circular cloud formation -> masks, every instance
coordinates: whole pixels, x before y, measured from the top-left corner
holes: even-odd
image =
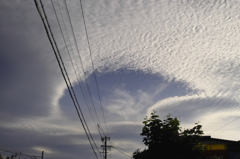
[[[146,114],[150,113],[154,109],[163,117],[170,113],[179,117],[184,127],[200,120],[205,132],[210,133],[223,125],[236,119],[239,115],[239,68],[240,48],[238,44],[240,23],[240,1],[184,0],[180,1],[150,0],[127,1],[117,0],[90,0],[83,0],[83,6],[94,67],[97,72],[100,87],[105,88],[100,90],[108,124],[110,133],[115,137],[117,144],[128,146],[127,152],[131,153],[140,141],[139,136],[141,129],[140,123]],[[11,147],[18,149],[25,147],[34,151],[44,150],[59,158],[59,153],[71,158],[78,156],[77,151],[86,157],[92,153],[85,135],[79,124],[76,114],[59,69],[33,1],[15,2],[8,1],[2,2],[0,14],[2,20],[0,33],[4,39],[1,49],[5,52],[0,59],[3,69],[1,92],[3,94],[1,100],[3,110],[1,114],[3,118],[1,125],[1,139]],[[53,1],[66,39],[67,48],[64,43],[50,1],[43,2],[52,28],[71,80],[76,80],[75,74],[66,51],[68,48],[78,75],[83,77],[82,64],[91,85],[93,69],[92,63],[88,48],[79,1],[66,1],[76,38],[77,50],[63,1]],[[240,129],[234,124],[224,131],[232,130],[226,133],[215,132],[221,138],[236,139]],[[97,129],[88,114],[86,117],[94,137],[98,138]],[[98,100],[97,93],[93,93],[94,102]],[[28,143],[23,142],[26,138],[30,139]],[[100,107],[96,113],[101,114]],[[78,86],[73,82],[74,89]],[[83,148],[79,151],[79,145]],[[123,73],[120,77],[118,73]],[[112,75],[113,72],[118,74]],[[61,12],[63,16],[61,20]],[[64,30],[64,22],[66,26]]]
[[[210,96],[215,95],[239,97],[238,91],[239,87],[238,81],[240,48],[238,44],[240,21],[239,12],[240,3],[236,1],[197,1],[144,1],[130,2],[116,1],[112,2],[100,1],[85,4],[86,20],[93,57],[96,69],[102,73],[114,71],[124,68],[130,70],[140,70],[152,74],[158,74],[164,76],[166,79],[186,82],[190,88],[196,89]],[[89,60],[89,54],[85,53],[85,65],[90,72],[92,69]]]
[[[175,97],[156,103],[148,110],[157,109],[162,110],[165,106],[169,106],[171,110],[181,109],[179,105],[183,103],[187,106],[193,105],[193,109],[198,112],[199,109],[204,109],[200,105],[204,104],[214,109],[217,107],[226,108],[232,111],[239,112],[239,79],[239,72],[240,46],[238,45],[240,22],[240,1],[206,1],[201,1],[102,1],[84,3],[85,6],[86,20],[92,54],[95,67],[99,73],[113,72],[122,69],[145,72],[147,74],[153,74],[161,76],[170,81],[172,80],[185,83],[187,87],[196,91],[195,95],[189,94],[184,97]],[[84,64],[89,72],[92,72],[92,68],[87,47],[86,48],[84,58]],[[224,108],[217,111],[223,112]],[[206,112],[211,110],[204,110]]]

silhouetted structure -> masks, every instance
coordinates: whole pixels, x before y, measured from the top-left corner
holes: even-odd
[[[207,150],[206,148],[205,154],[208,158],[212,158],[217,157],[220,159],[240,159],[240,141],[234,141],[221,139],[215,138],[211,138],[211,136],[204,136],[200,139],[200,143],[204,144],[204,146],[206,146]]]
[[[138,148],[133,154],[133,159],[205,159],[204,153],[205,147],[199,143],[199,139],[200,139],[203,132],[201,129],[202,126],[197,123],[196,122],[194,127],[190,129],[186,129],[182,130],[180,126],[180,121],[176,117],[172,118],[169,114],[166,119],[162,121],[156,113],[154,110],[151,114],[150,118],[146,117],[143,122],[144,126],[140,135],[143,136],[143,143],[148,147],[141,151]]]

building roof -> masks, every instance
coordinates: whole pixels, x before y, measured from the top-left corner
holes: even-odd
[[[211,136],[202,136],[200,140],[201,143],[210,144],[221,144],[219,143],[226,144],[239,144],[240,146],[240,141],[227,140],[223,139],[215,138],[211,138]]]

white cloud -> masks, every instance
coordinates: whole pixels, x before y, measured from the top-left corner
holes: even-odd
[[[107,103],[106,107],[108,111],[121,117],[123,121],[124,120],[128,121],[130,120],[134,120],[138,119],[139,115],[143,114],[141,112],[146,109],[146,106],[150,104],[148,103],[152,103],[151,98],[148,94],[140,90],[134,94],[132,94],[129,92],[127,92],[127,90],[119,88],[116,88],[113,92],[113,94],[108,97],[107,101],[104,102]]]
[[[164,2],[145,2],[144,6],[128,6],[126,2],[119,2],[123,7],[120,12],[115,12],[120,7],[114,4],[111,9],[105,12],[95,4],[96,9],[88,16],[88,22],[91,46],[93,50],[93,57],[97,70],[103,73],[107,71],[115,71],[122,68],[129,70],[141,70],[147,73],[159,74],[168,79],[173,79],[186,82],[191,88],[203,91],[208,95],[215,95],[224,90],[231,94],[232,90],[230,82],[225,79],[234,75],[239,70],[237,67],[240,47],[237,44],[238,34],[234,34],[239,26],[240,22],[238,17],[239,9],[238,11],[239,4],[235,6],[229,2],[229,7],[225,7],[220,9],[216,6],[210,7],[214,3],[209,1],[207,5],[201,6],[203,9],[199,9],[201,3],[194,3],[190,4],[187,2],[174,2],[167,4]],[[219,76],[219,71],[226,69],[226,63],[232,63],[231,68],[233,74],[227,74],[227,70]],[[130,9],[136,10],[141,8],[142,12],[138,14],[128,14]],[[114,12],[114,17],[111,16],[107,19],[103,19],[112,12]],[[86,61],[84,65],[90,70],[90,63]],[[93,28],[97,24],[105,24],[98,28]],[[106,14],[102,20],[100,14]],[[144,18],[144,24],[140,24]],[[231,78],[231,81],[238,81]]]
[[[102,75],[120,70],[140,71],[150,75],[157,75],[168,81],[158,86],[150,93],[140,89],[133,93],[123,86],[117,87],[104,97],[105,108],[108,114],[107,119],[111,121],[110,125],[116,133],[119,128],[114,129],[115,122],[141,122],[145,115],[156,109],[164,117],[169,113],[179,116],[184,125],[196,122],[195,119],[201,121],[207,133],[233,118],[239,116],[239,78],[240,45],[238,46],[240,22],[240,1],[169,1],[147,1],[143,0],[135,1],[87,1],[83,2],[93,60],[96,70]],[[63,97],[66,88],[53,54],[44,32],[40,19],[31,0],[14,5],[6,1],[5,9],[0,10],[1,16],[6,23],[1,23],[1,34],[6,33],[4,37],[8,37],[8,41],[15,45],[15,51],[8,48],[4,51],[13,55],[8,59],[14,59],[11,64],[15,64],[18,73],[16,77],[8,78],[9,81],[14,78],[4,90],[2,98],[8,101],[4,110],[3,116],[11,117],[11,115],[21,119],[15,122],[9,121],[1,122],[1,127],[17,130],[21,129],[28,130],[34,130],[55,136],[83,134],[83,131],[75,127],[79,121],[73,123],[70,118],[65,116],[58,101]],[[68,2],[68,4],[72,20],[84,67],[88,76],[93,72],[92,68],[79,6],[79,1]],[[65,63],[71,79],[76,79],[60,35],[50,2],[44,2],[47,13]],[[192,90],[181,95],[165,97],[159,101],[155,101],[158,95],[168,91],[171,84],[179,82],[186,88]],[[72,45],[74,53],[73,59],[79,74],[83,75],[76,47]],[[217,136],[225,138],[230,134],[237,137],[237,131],[234,130]],[[71,43],[73,44],[73,39],[69,24],[66,24]],[[123,140],[116,143],[127,145],[128,141]],[[21,104],[21,109],[14,109],[18,107],[17,102]],[[64,11],[64,21],[68,22]],[[37,112],[40,116],[31,115]],[[25,54],[27,49],[30,53]],[[36,68],[31,66],[40,66]],[[27,96],[29,101],[25,100]],[[32,6],[27,3],[31,2]]]

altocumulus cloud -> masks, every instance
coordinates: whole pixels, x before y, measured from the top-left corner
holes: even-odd
[[[146,1],[95,0],[91,1],[83,1],[84,10],[94,65],[98,76],[101,95],[110,135],[114,143],[124,149],[128,154],[143,146],[139,135],[143,118],[153,110],[157,110],[162,118],[169,113],[180,118],[183,125],[187,127],[200,120],[204,130],[208,134],[225,124],[240,116],[239,111],[239,57],[240,48],[238,44],[240,23],[240,1]],[[60,158],[75,158],[80,155],[86,158],[94,157],[70,100],[67,93],[66,88],[41,22],[34,5],[33,1],[2,1],[1,6],[1,69],[1,112],[1,140],[6,147],[29,152],[36,153],[41,149],[46,151],[46,158],[50,156]],[[79,1],[67,1],[82,61],[91,89],[95,91],[92,66],[87,46]],[[44,1],[45,8],[55,36],[71,79],[77,89],[77,81],[64,45],[50,1]],[[63,2],[59,1],[67,31],[70,37],[70,43],[67,42],[68,48],[72,47],[73,64],[81,71],[81,65],[71,32]],[[237,121],[223,129],[222,133],[216,132],[211,135],[215,137],[238,140],[238,134]],[[97,145],[101,144],[96,127],[87,113],[87,109],[83,108],[92,133]],[[57,1],[53,1],[58,15],[61,15]],[[123,157],[114,149],[112,154],[119,158]],[[98,101],[97,94],[93,92],[93,100]],[[83,78],[83,72],[78,70],[77,74]],[[97,108],[98,114],[101,115],[101,109]],[[62,27],[63,21],[59,20]]]

